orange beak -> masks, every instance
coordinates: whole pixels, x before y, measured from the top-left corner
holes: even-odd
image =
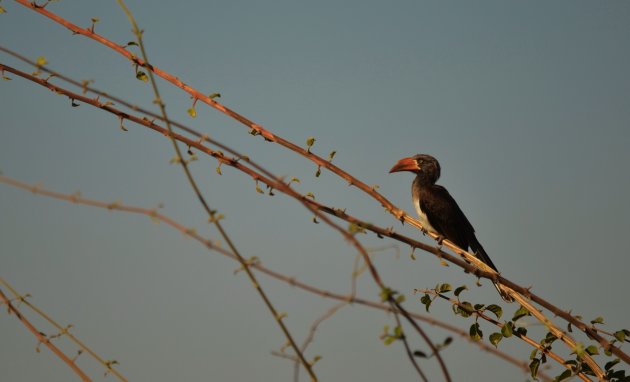
[[[415,159],[410,157],[408,158],[404,158],[400,160],[390,169],[389,173],[404,171],[415,171],[420,170]]]

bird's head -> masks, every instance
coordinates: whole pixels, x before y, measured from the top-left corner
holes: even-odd
[[[425,154],[418,154],[414,156],[401,159],[390,169],[389,173],[405,171],[409,171],[414,173],[432,183],[436,182],[440,176],[440,166],[438,161],[432,156]]]

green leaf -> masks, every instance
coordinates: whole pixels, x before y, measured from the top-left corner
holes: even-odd
[[[142,71],[138,71],[136,74],[136,78],[144,82],[148,82],[149,79],[147,75]]]
[[[529,311],[525,308],[522,305],[514,314],[512,321],[516,321],[521,318],[525,316],[531,315]]]
[[[456,308],[455,313],[460,315],[463,317],[469,317],[473,314],[474,310],[473,305],[469,302],[463,302],[457,305],[456,304]]]
[[[189,115],[193,118],[195,118],[197,114],[196,115],[196,111],[194,107],[193,109],[192,107],[187,110],[187,111]]]
[[[208,98],[212,99],[216,98],[220,98],[221,96],[221,94],[219,93],[213,93],[209,95]]]
[[[614,366],[620,362],[620,360],[618,357],[617,359],[610,361],[605,364],[605,370],[607,371],[611,369]]]
[[[584,354],[585,350],[584,346],[581,342],[577,342],[573,350],[573,354],[574,353],[579,357],[580,357]]]
[[[485,309],[491,312],[499,319],[501,318],[503,312],[501,307],[495,304],[492,304],[488,306]]]
[[[48,63],[47,59],[43,56],[39,56],[36,60],[36,61],[37,66],[43,66],[48,64]]]
[[[380,297],[382,302],[385,302],[389,300],[396,292],[395,292],[391,289],[387,287],[384,287],[379,294]]]
[[[625,374],[625,370],[621,369],[623,370],[618,370],[616,371],[612,370],[606,375],[609,380],[613,380],[617,382],[625,382],[629,381]]]
[[[474,306],[474,310],[477,311],[479,311],[484,308],[485,305],[483,304],[475,304]]]
[[[517,327],[514,332],[518,335],[522,336],[526,336],[527,334],[527,329],[524,327]]]
[[[332,161],[336,153],[337,152],[333,150],[333,151],[330,152],[328,158],[329,163],[331,161]]]
[[[360,225],[355,223],[349,223],[348,229],[351,234],[362,233],[364,234],[367,233],[366,229]]]
[[[626,330],[621,330],[617,331],[613,334],[616,339],[621,342],[623,342],[626,340],[626,336],[627,336]]]
[[[316,171],[315,176],[318,177],[321,175],[321,166],[318,166]]]
[[[439,293],[446,293],[452,290],[452,288],[450,284],[446,283],[439,285]]]
[[[508,338],[512,336],[513,334],[513,324],[510,320],[510,322],[506,322],[501,329],[501,332],[504,337]]]
[[[604,322],[604,321],[603,317],[599,316],[593,320],[590,321],[592,325],[593,324],[603,324]]]
[[[5,13],[6,13],[6,10],[2,7],[0,7],[0,14]]]
[[[401,294],[397,296],[395,300],[396,302],[396,303],[400,304],[404,302],[406,298],[405,299],[405,295]]]
[[[402,327],[400,326],[396,326],[394,329],[394,337],[399,338],[403,338],[404,335],[403,334]]]
[[[383,341],[385,345],[389,345],[393,343],[396,339],[395,337],[391,336],[386,336]]]
[[[497,347],[499,342],[501,341],[503,337],[502,333],[498,333],[492,333],[489,338],[491,344]]]
[[[309,136],[306,141],[307,147],[310,149],[314,144],[316,140],[314,137],[310,136]]]
[[[555,378],[554,377],[554,382],[559,382],[568,378],[572,376],[572,372],[570,369],[566,369],[566,370]]]
[[[421,351],[417,350],[413,352],[413,355],[416,357],[423,358],[427,358],[427,357],[426,353],[425,353]]]
[[[529,359],[532,360],[535,358],[539,350],[538,348],[534,348],[530,353]]]
[[[429,312],[429,308],[432,302],[431,297],[427,294],[425,294],[420,300],[421,303],[425,305],[425,308],[427,312]]]
[[[537,358],[536,358],[532,360],[532,361],[529,365],[530,370],[532,378],[536,379],[537,381],[537,377],[538,369],[540,365],[540,360]]]
[[[629,377],[626,377],[626,371],[624,370],[616,370],[618,371],[611,370],[606,376],[609,380],[617,382],[628,382],[630,379]]]
[[[127,44],[127,46],[138,46],[138,44],[134,41],[129,41]]]
[[[472,340],[477,341],[481,340],[483,336],[483,334],[477,322],[476,322],[470,327],[469,332],[469,334]]]
[[[549,331],[546,335],[546,337],[541,340],[540,343],[541,346],[548,346],[552,344],[553,342],[557,340],[557,337],[553,334],[550,332]]]
[[[455,289],[454,294],[457,298],[463,291],[468,289],[466,285],[463,285]]]
[[[598,355],[599,353],[597,346],[593,345],[589,345],[585,350],[589,355]]]

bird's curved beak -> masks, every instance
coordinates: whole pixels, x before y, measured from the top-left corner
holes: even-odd
[[[407,157],[409,158],[404,158],[400,160],[390,169],[389,173],[404,171],[415,171],[420,170],[417,163],[415,159],[411,157]]]

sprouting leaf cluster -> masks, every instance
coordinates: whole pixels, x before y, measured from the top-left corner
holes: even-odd
[[[405,301],[405,296],[396,291],[386,287],[387,288],[383,288],[379,294],[380,297],[382,302],[385,302],[392,301],[399,304]]]

